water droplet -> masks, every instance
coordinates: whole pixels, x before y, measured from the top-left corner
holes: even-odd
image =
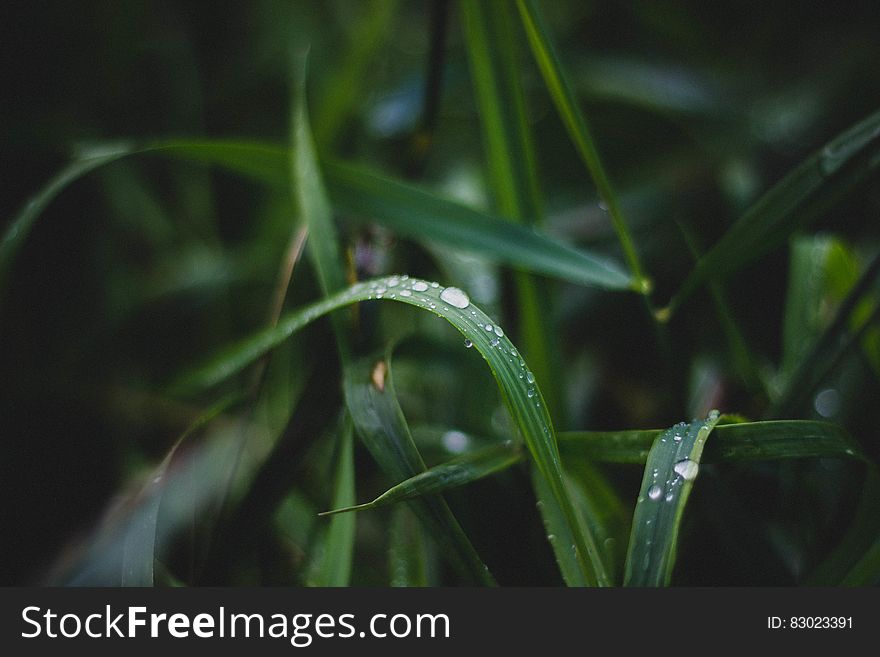
[[[468,447],[470,441],[468,436],[462,432],[453,430],[444,433],[441,439],[442,444],[449,452],[458,454],[464,452]]]
[[[493,328],[495,334],[500,337],[504,336],[504,333],[500,326],[496,325]]]
[[[655,484],[649,488],[648,493],[648,497],[652,500],[656,500],[660,498],[663,492],[661,487]]]
[[[535,393],[535,389],[533,388],[529,388],[527,391],[527,396],[530,398],[534,397]]]
[[[670,502],[672,501],[674,497],[674,493],[671,491],[669,491],[664,498],[666,502]]]
[[[436,282],[432,282],[431,285],[432,288],[438,288],[439,286],[440,285]]]
[[[547,538],[550,542],[554,542],[556,540],[556,536],[553,534],[549,534],[548,533]]]
[[[532,372],[527,370],[526,375],[526,379],[528,383],[533,383],[535,382],[535,378]]]
[[[473,346],[473,342],[469,339],[465,339],[464,344],[465,347],[469,349],[470,348]]]
[[[399,294],[403,297],[409,297],[413,294],[410,290],[406,289],[402,289]]]
[[[708,420],[713,421],[718,419],[720,415],[719,411],[715,409],[714,409],[709,412],[708,416]]]
[[[675,433],[673,436],[673,440],[676,442],[680,442],[682,439],[682,435],[678,433]]]
[[[399,284],[400,280],[398,277],[392,277],[388,282],[388,286],[391,287],[395,287]]]
[[[412,284],[412,290],[419,292],[424,292],[428,290],[428,284],[423,281],[414,281]]]
[[[460,289],[455,287],[446,287],[440,294],[440,299],[450,305],[460,309],[464,309],[468,307],[470,303],[468,295]]]
[[[493,326],[490,324],[486,324],[484,327],[484,328],[487,332],[491,332],[493,330]]]
[[[696,478],[699,470],[699,464],[696,462],[689,459],[685,459],[675,464],[674,471],[686,481],[691,481]]]
[[[497,347],[498,346],[500,342],[498,338],[494,338],[490,341],[490,345],[493,347]]]

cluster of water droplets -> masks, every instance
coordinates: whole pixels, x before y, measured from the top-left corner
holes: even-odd
[[[504,340],[505,334],[501,326],[488,320],[484,313],[480,312],[473,306],[467,293],[456,287],[444,287],[436,282],[431,282],[405,275],[395,275],[390,277],[357,283],[351,290],[353,295],[360,296],[367,290],[367,299],[397,299],[426,308],[441,316],[446,315],[438,305],[445,305],[463,312],[464,319],[470,322],[474,329],[486,333],[489,339],[489,347],[499,350],[519,379],[523,380],[526,397],[539,409],[541,405],[540,395],[535,384],[535,378],[514,346]],[[464,344],[467,349],[474,346],[474,338],[465,338]]]
[[[654,468],[651,474],[654,481],[647,491],[647,498],[653,502],[663,501],[671,502],[675,499],[677,491],[687,482],[693,481],[699,473],[699,463],[689,458],[684,458],[674,463],[672,475],[662,483],[658,481],[659,475],[659,468]],[[694,447],[701,447],[718,418],[720,413],[716,410],[712,410],[709,414],[706,421],[698,423],[696,427],[681,421],[661,436],[660,443],[667,443],[670,439],[675,444],[680,444],[688,432],[696,428],[697,432],[694,442]],[[644,502],[646,498],[640,497],[638,502]]]

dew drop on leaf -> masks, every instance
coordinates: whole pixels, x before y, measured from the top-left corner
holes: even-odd
[[[464,309],[468,307],[470,303],[468,295],[463,291],[455,287],[446,287],[440,294],[440,299],[450,305],[460,309]]]

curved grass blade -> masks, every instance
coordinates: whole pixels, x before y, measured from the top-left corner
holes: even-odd
[[[706,447],[701,460],[706,463],[755,460],[773,460],[814,457],[868,460],[843,427],[835,424],[817,421],[782,420],[717,425],[714,430],[713,439]],[[614,432],[562,432],[558,434],[560,449],[564,456],[580,455],[600,462],[641,464],[647,461],[650,450],[662,430],[633,430]]]
[[[523,460],[525,456],[517,446],[505,443],[470,452],[428,469],[395,485],[372,501],[363,504],[338,508],[320,513],[321,516],[378,508],[430,494],[434,494],[470,483],[504,470]]]
[[[352,515],[348,517],[341,516],[332,519],[324,541],[324,551],[316,574],[315,585],[325,587],[343,587],[349,584],[351,574],[354,546],[356,518]],[[334,491],[332,503],[341,506],[353,504],[355,497],[355,481],[353,447],[353,429],[350,419],[346,419],[339,438],[338,452],[336,456],[337,469],[335,475]]]
[[[487,258],[527,271],[547,275],[574,283],[614,290],[639,289],[632,278],[612,259],[578,248],[480,211],[431,194],[418,188],[341,164],[323,163],[324,181],[334,205],[350,213],[353,218],[380,223],[409,238],[430,241],[450,247],[479,253]],[[0,286],[4,283],[6,273],[35,220],[50,202],[67,186],[93,169],[123,157],[150,154],[217,166],[287,192],[290,182],[289,150],[270,143],[235,140],[175,140],[116,150],[107,155],[73,162],[41,190],[12,221],[0,244]]]
[[[685,506],[698,471],[705,441],[719,420],[719,412],[713,411],[705,421],[695,421],[689,424],[680,423],[662,433],[655,441],[649,454],[634,515],[625,569],[624,586],[663,586],[669,584],[675,561],[678,533]]]
[[[344,379],[345,398],[353,421],[363,443],[386,475],[394,481],[406,480],[425,471],[425,465],[413,441],[407,424],[397,400],[392,378],[386,360],[358,360],[345,368]],[[439,495],[409,499],[409,504],[430,533],[467,579],[473,583],[492,585],[494,581],[467,538],[445,501]],[[341,514],[348,517],[354,514]]]
[[[534,56],[549,92],[569,134],[592,177],[601,199],[607,207],[627,262],[636,279],[640,282],[639,290],[646,294],[650,287],[645,280],[639,257],[615,194],[601,161],[586,119],[581,110],[557,53],[539,8],[535,0],[516,0],[522,21]]]
[[[580,530],[569,494],[564,486],[558,448],[549,415],[534,377],[500,326],[470,302],[466,294],[456,288],[444,288],[436,284],[403,276],[392,276],[359,283],[341,292],[287,315],[274,327],[265,329],[229,348],[206,364],[181,376],[171,387],[183,391],[207,387],[225,380],[314,320],[329,312],[353,303],[376,299],[396,301],[426,309],[446,319],[469,340],[488,363],[515,424],[519,429],[542,476],[547,480],[554,497],[559,504],[574,535],[579,563],[590,583],[596,583],[595,568],[599,555],[594,538]],[[418,472],[414,471],[403,473],[399,481]]]
[[[389,571],[390,587],[428,587],[428,557],[425,542],[425,538],[418,520],[410,509],[405,504],[395,508],[392,517],[389,532]]]
[[[880,112],[876,112],[842,133],[794,169],[760,198],[722,237],[699,261],[668,306],[660,312],[667,317],[673,312],[706,280],[719,280],[778,245],[796,229],[817,218],[841,197],[877,169],[880,164]]]
[[[93,170],[128,155],[131,151],[127,147],[106,148],[104,152],[92,154],[72,161],[53,178],[34,196],[28,201],[20,212],[13,218],[0,241],[0,291],[4,288],[9,271],[13,261],[34,223],[54,199],[71,183]]]

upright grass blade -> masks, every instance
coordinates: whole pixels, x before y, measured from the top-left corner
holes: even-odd
[[[356,21],[341,63],[336,70],[325,76],[318,99],[319,112],[315,119],[315,138],[322,150],[332,146],[349,116],[355,113],[365,93],[364,87],[371,69],[375,70],[376,54],[383,42],[383,37],[389,38],[390,29],[397,7],[397,0],[373,0],[368,3],[362,3],[359,9],[362,14],[361,20]]]
[[[669,584],[675,561],[678,533],[685,505],[698,472],[705,441],[719,420],[719,412],[713,411],[705,421],[678,424],[662,433],[655,441],[649,454],[634,515],[623,584],[629,586],[663,586]]]
[[[636,279],[642,283],[641,291],[646,294],[650,288],[645,279],[639,257],[615,194],[604,168],[587,123],[556,51],[543,17],[535,0],[516,0],[531,48],[550,94],[568,132],[590,173],[597,188],[599,195],[609,212],[626,260]]]
[[[408,426],[398,403],[390,371],[386,360],[364,359],[352,363],[345,371],[345,396],[349,411],[363,443],[388,477],[395,481],[404,481],[426,471],[425,465],[412,439]],[[445,501],[437,495],[410,498],[409,503],[426,528],[470,583],[492,585],[494,581],[467,538]],[[343,518],[354,514],[342,514]]]
[[[555,556],[563,580],[567,586],[574,587],[590,586],[593,582],[586,577],[575,550],[570,547],[575,544],[575,534],[564,511],[557,501],[549,484],[536,467],[532,467],[532,484],[535,491],[538,508],[547,533],[547,537]],[[601,565],[596,568],[596,580],[607,583],[604,573],[604,565],[596,558],[596,563]],[[567,492],[571,495],[570,488]],[[568,488],[568,482],[564,483]]]
[[[489,175],[496,208],[500,214],[520,223],[538,223],[542,216],[532,137],[525,111],[525,102],[516,59],[511,6],[503,2],[468,2],[460,4],[467,47],[483,130]],[[552,373],[560,371],[559,363],[554,363],[554,355],[560,351],[554,344],[552,326],[544,319],[550,314],[545,283],[518,271],[515,279],[519,302],[519,328],[524,352],[532,365],[537,377],[544,385],[543,391],[551,412],[558,418],[563,409],[557,378]]]
[[[207,387],[225,380],[314,320],[329,312],[356,302],[379,299],[401,302],[428,310],[446,319],[466,337],[489,364],[515,425],[520,431],[541,474],[546,480],[572,531],[579,563],[588,583],[596,583],[596,565],[599,555],[594,538],[584,533],[578,525],[572,502],[563,482],[561,464],[551,420],[534,377],[502,329],[472,303],[463,291],[402,276],[392,276],[356,284],[348,289],[284,316],[276,327],[263,330],[229,348],[207,363],[179,377],[171,388],[183,391]],[[399,476],[401,480],[418,472],[409,472]]]
[[[353,511],[374,509],[427,495],[441,493],[447,490],[468,484],[506,469],[523,460],[525,455],[515,444],[503,444],[492,446],[464,454],[449,461],[430,468],[397,484],[370,502],[353,506],[338,507],[333,510],[320,513],[319,515],[331,515]]]
[[[796,366],[786,380],[784,389],[767,413],[771,417],[788,414],[806,394],[810,394],[818,379],[815,372],[824,370],[823,365],[834,358],[836,353],[840,353],[841,338],[859,310],[871,296],[867,294],[880,275],[880,254],[877,254],[846,295],[831,322]],[[869,313],[871,307],[864,307]]]
[[[424,535],[418,520],[410,508],[404,504],[395,508],[392,516],[389,534],[389,584],[393,587],[424,587],[428,586],[427,552]]]
[[[849,527],[838,544],[822,562],[805,580],[805,584],[811,586],[834,586],[845,582],[851,585],[867,584],[871,578],[876,578],[878,573],[874,559],[876,540],[880,533],[880,475],[875,464],[869,463],[866,473],[860,499]]]
[[[133,516],[131,526],[124,538],[121,586],[154,586],[154,565],[158,557],[159,511],[171,464],[181,446],[194,434],[198,432],[219,415],[239,402],[239,396],[228,396],[219,400],[198,417],[180,436],[150,476],[149,481],[141,493],[144,500],[143,505]]]
[[[755,460],[772,460],[815,457],[867,460],[861,450],[842,427],[831,423],[815,421],[763,421],[731,424],[719,424],[714,428],[712,441],[707,444],[701,460],[706,463]],[[659,430],[636,430],[615,432],[559,432],[560,450],[565,457],[580,455],[601,462],[641,464],[646,462],[651,448],[663,431]]]
[[[880,162],[880,112],[876,112],[842,133],[808,158],[762,196],[722,237],[701,259],[663,312],[668,317],[707,280],[720,280],[781,243],[796,229],[817,218],[850,190],[875,172]]]
[[[324,541],[324,549],[316,576],[315,585],[325,587],[343,587],[349,584],[351,574],[354,543],[356,518],[351,514],[349,517],[340,516],[332,519]],[[347,418],[340,433],[337,453],[332,504],[336,506],[352,505],[355,499],[355,481],[353,447],[353,428],[350,419]]]

